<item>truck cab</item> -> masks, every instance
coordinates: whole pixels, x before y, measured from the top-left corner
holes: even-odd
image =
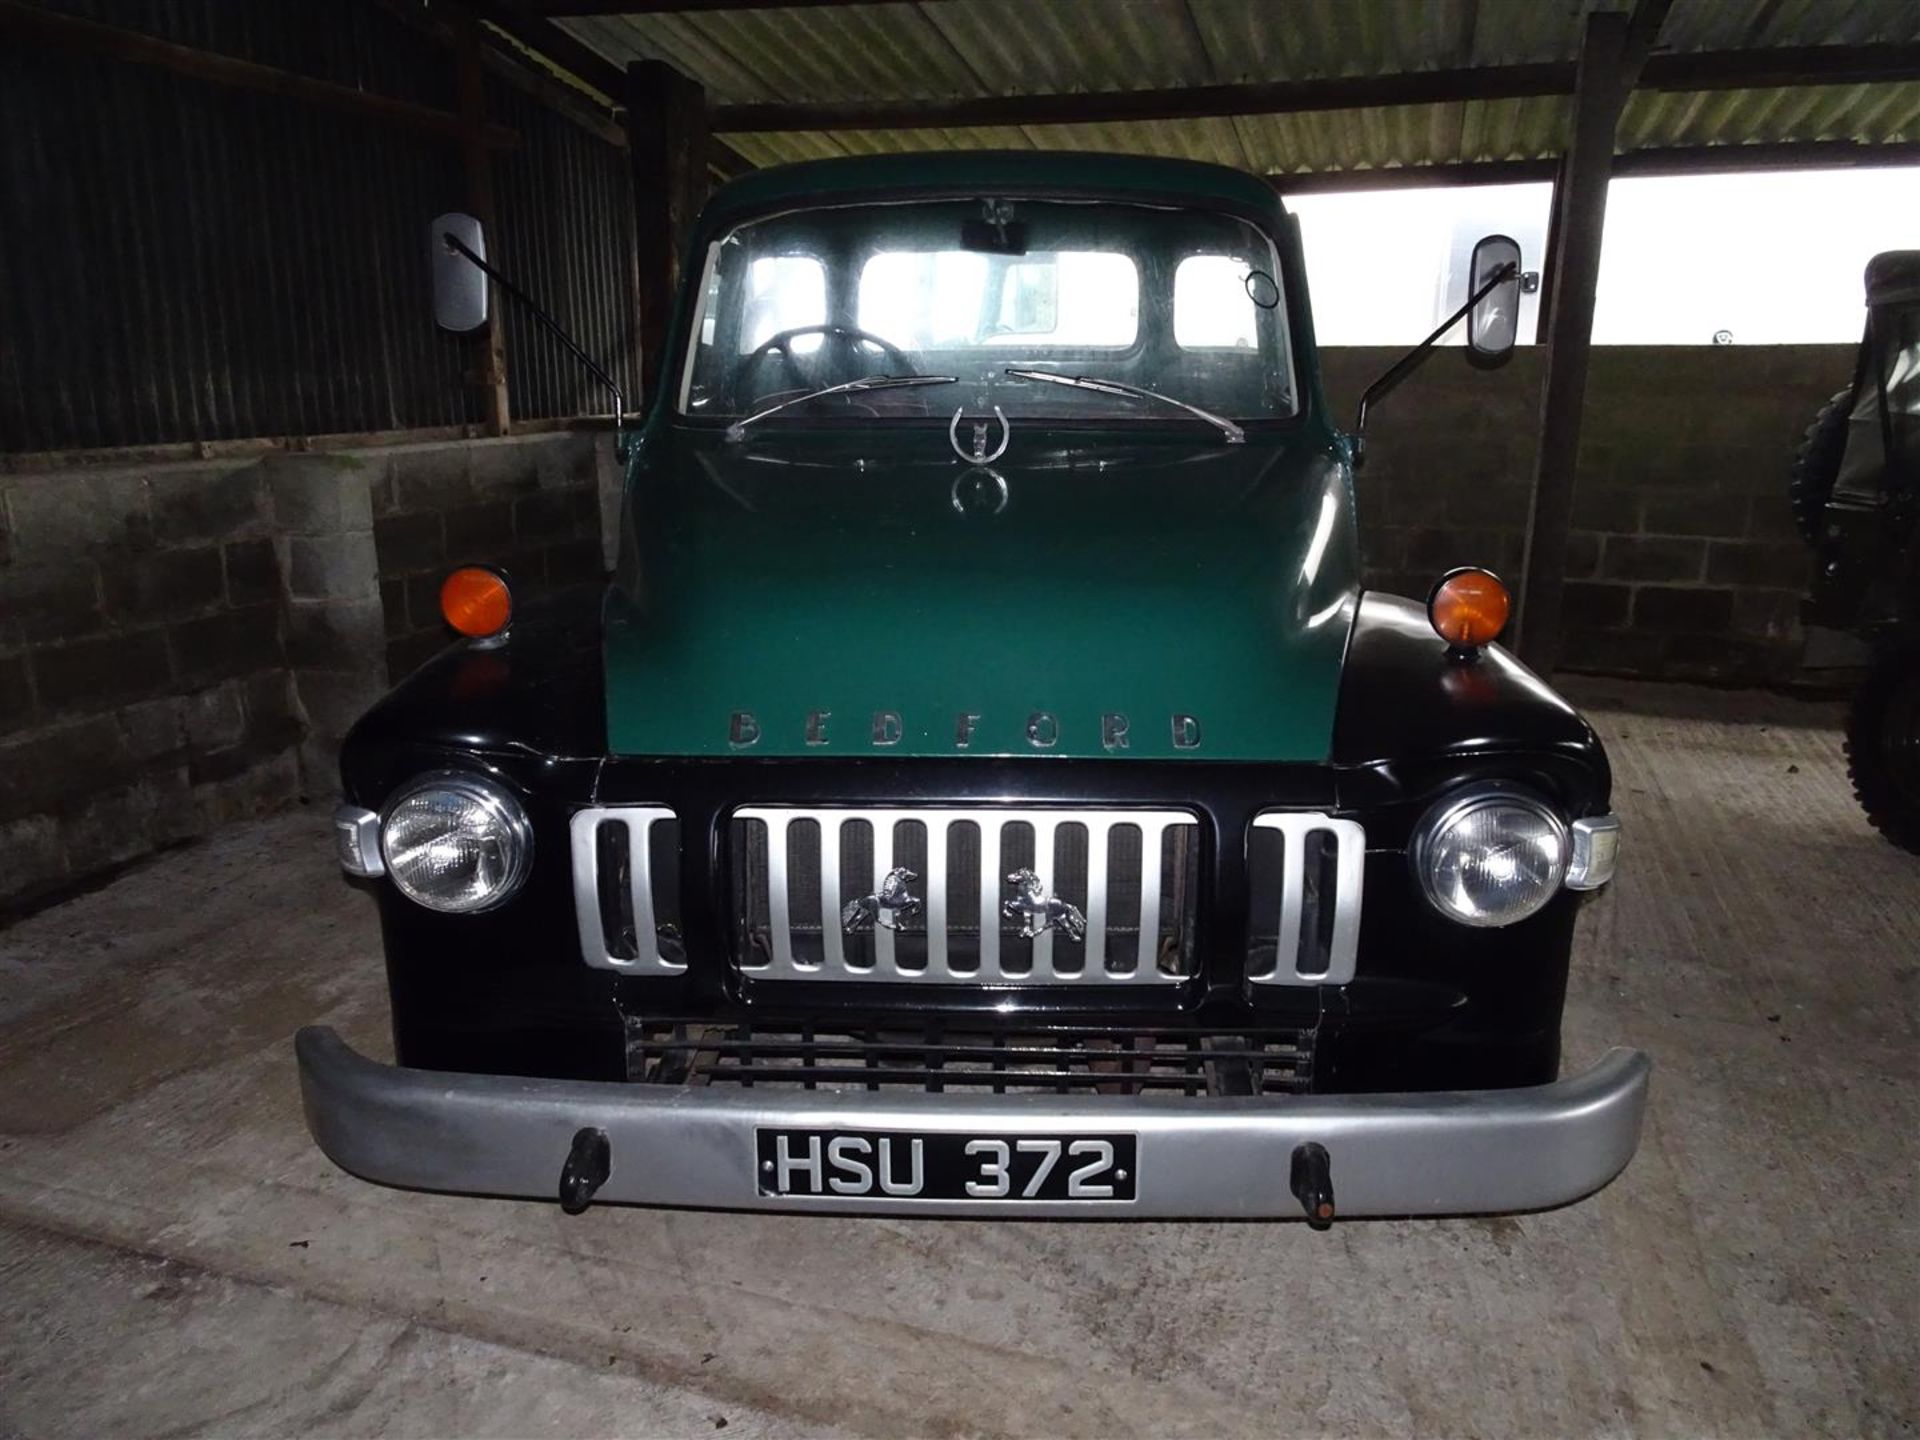
[[[363,718],[342,753],[341,863],[377,895],[390,982],[396,1066],[361,1057],[326,1029],[297,1042],[310,1127],[329,1156],[367,1179],[433,1190],[654,1204],[936,1214],[1293,1217],[1473,1213],[1559,1205],[1605,1185],[1636,1147],[1649,1063],[1626,1049],[1562,1077],[1559,1029],[1578,906],[1613,874],[1618,837],[1603,746],[1576,711],[1497,644],[1508,596],[1485,571],[1446,572],[1422,598],[1363,590],[1355,526],[1357,446],[1323,396],[1298,233],[1270,184],[1218,166],[1114,156],[977,154],[846,159],[755,173],[718,191],[692,229],[660,379],[628,448],[618,564],[605,590],[517,608],[510,574],[462,571],[444,592],[460,639]],[[1462,307],[1485,335],[1518,294],[1517,247]]]

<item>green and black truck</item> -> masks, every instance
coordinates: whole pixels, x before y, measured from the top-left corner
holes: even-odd
[[[338,1164],[371,1180],[431,1190],[668,1205],[934,1214],[1307,1217],[1498,1212],[1564,1204],[1607,1184],[1636,1149],[1650,1065],[1622,1048],[1561,1073],[1561,1016],[1578,906],[1613,874],[1618,839],[1604,749],[1583,718],[1497,644],[1508,595],[1484,570],[1436,573],[1431,594],[1410,599],[1363,589],[1354,520],[1357,444],[1323,395],[1298,231],[1269,183],[1217,166],[1111,155],[960,154],[849,159],[757,172],[718,190],[692,229],[661,374],[627,450],[619,561],[605,590],[515,607],[512,575],[481,569],[448,577],[446,611],[464,637],[397,687],[350,735],[337,828],[343,866],[378,892],[398,1064],[362,1057],[328,1029],[303,1030],[297,1048],[311,1131]],[[1519,248],[1497,235],[1479,245],[1461,309],[1472,350],[1495,362],[1513,345]]]

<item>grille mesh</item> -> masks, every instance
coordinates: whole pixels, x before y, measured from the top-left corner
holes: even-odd
[[[1235,1095],[1303,1093],[1312,1087],[1313,1032],[1309,1029],[1267,1027],[1226,1032],[1121,1026],[930,1024],[919,1029],[839,1027],[829,1024],[723,1024],[694,1018],[633,1021],[629,1038],[629,1078],[638,1081],[673,1084],[728,1084],[825,1091],[915,1090],[941,1092]]]

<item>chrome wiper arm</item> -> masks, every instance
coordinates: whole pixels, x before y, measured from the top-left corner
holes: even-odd
[[[1221,429],[1230,444],[1245,443],[1245,433],[1242,427],[1230,420],[1194,405],[1163,393],[1121,382],[1093,377],[1070,375],[1019,367],[1006,367],[1005,375],[1132,398],[1156,400],[1177,407]]]
[[[778,403],[735,421],[725,432],[725,440],[736,443],[744,437],[746,428],[760,420],[801,403],[837,394],[958,383],[957,376],[897,376],[872,375],[858,379],[817,389]]]

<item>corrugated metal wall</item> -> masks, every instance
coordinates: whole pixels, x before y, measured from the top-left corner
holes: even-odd
[[[638,403],[637,277],[631,173],[627,153],[543,106],[539,100],[498,81],[489,89],[491,117],[521,133],[522,146],[495,160],[497,231],[493,244],[499,263],[620,381],[630,409]],[[509,305],[505,313],[511,412],[516,420],[610,413],[611,401],[604,389],[540,328]]]
[[[122,61],[14,46],[0,55],[0,452],[390,430],[477,422],[479,396],[466,382],[469,348],[431,325],[425,224],[466,201],[458,142],[295,100],[243,91]],[[535,295],[552,301],[590,350],[632,371],[632,212],[624,153],[513,87],[490,83],[491,118],[520,132],[522,145],[498,161],[496,258]],[[366,1],[284,0],[266,7],[215,0],[74,1],[52,8],[450,111],[456,87],[450,51]],[[509,383],[516,417],[606,411],[603,395],[509,315]]]

